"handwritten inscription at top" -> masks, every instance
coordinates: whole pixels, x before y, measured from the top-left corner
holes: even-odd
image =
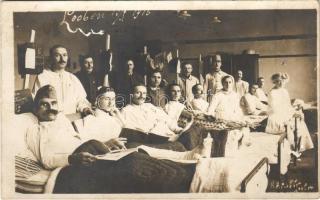
[[[151,12],[147,10],[139,11],[127,11],[123,10],[123,11],[102,12],[98,12],[78,11],[65,11],[63,19],[60,23],[60,25],[66,25],[68,31],[72,33],[76,33],[79,32],[86,36],[87,37],[91,35],[103,35],[105,31],[103,30],[95,31],[95,27],[91,27],[89,31],[84,31],[84,29],[80,24],[104,20],[108,21],[112,20],[110,25],[116,25],[117,23],[121,23],[125,21],[126,20],[136,20],[138,17],[147,16],[151,14]]]

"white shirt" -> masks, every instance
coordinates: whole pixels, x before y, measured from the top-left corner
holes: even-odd
[[[267,106],[260,101],[256,96],[249,93],[247,93],[241,98],[240,102],[242,110],[245,115],[251,115],[249,114],[257,115],[262,111],[267,111]]]
[[[208,113],[211,115],[215,116],[216,118],[221,119],[237,121],[241,120],[243,114],[240,107],[240,99],[238,94],[233,91],[229,92],[228,92],[221,90],[221,91],[214,95],[208,109]]]
[[[75,149],[83,143],[89,139],[85,135],[81,135],[74,131],[70,121],[62,114],[58,114],[57,119],[53,121],[45,122],[40,122],[29,127],[26,134],[26,141],[27,145],[30,150],[35,156],[39,162],[41,162],[46,169],[53,169],[59,167],[63,167],[69,164],[68,161],[68,156],[72,154]]]
[[[177,101],[169,101],[165,106],[164,111],[165,109],[165,111],[169,116],[172,120],[174,122],[178,122],[178,120],[181,114],[185,107],[184,104],[181,103]]]
[[[105,142],[111,139],[120,137],[119,136],[122,128],[122,123],[115,117],[111,116],[107,113],[99,109],[98,108],[95,112],[95,116],[91,115],[89,115],[83,119],[84,123],[83,130],[81,131],[90,137],[90,138],[98,140],[102,142]]]
[[[192,107],[194,110],[198,110],[202,112],[207,112],[209,105],[209,103],[202,98],[196,98],[198,99],[193,99],[191,102]]]
[[[268,99],[265,93],[261,88],[257,88],[256,91],[255,95],[257,96],[260,101],[262,101],[267,102],[268,100]]]
[[[221,80],[224,76],[228,75],[228,74],[220,70],[220,71],[212,73],[210,73],[206,74],[205,79],[204,88],[204,92],[207,93],[207,91],[211,92],[211,94],[215,94],[220,90],[223,88],[221,81]]]
[[[141,131],[147,134],[152,133],[157,134],[163,136],[171,136],[177,128],[170,118],[162,109],[157,107],[150,103],[144,103],[140,105],[130,104],[126,106],[122,109],[122,113],[125,121],[125,128],[128,128]]]
[[[66,114],[70,114],[80,112],[85,108],[90,106],[90,104],[86,98],[86,93],[81,83],[77,77],[71,73],[66,71],[58,72],[54,72],[48,69],[44,69],[42,73],[37,76],[33,90],[33,95],[35,95],[38,90],[42,87],[48,84],[52,85],[56,89],[58,102],[59,106],[59,110]]]
[[[234,91],[239,94],[240,98],[241,97],[247,93],[248,93],[249,89],[249,83],[245,81],[241,80],[237,81],[236,81],[234,85]]]

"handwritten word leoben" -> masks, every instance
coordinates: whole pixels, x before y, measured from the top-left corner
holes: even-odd
[[[83,34],[83,35],[87,37],[91,35],[102,35],[104,34],[104,30],[99,30],[101,31],[96,32],[92,29],[88,32],[86,32],[80,28],[76,28],[72,29],[67,19],[67,17],[70,17],[70,23],[79,22],[85,22],[89,20],[99,20],[103,18],[104,18],[104,13],[94,13],[89,16],[88,13],[88,11],[85,11],[84,14],[78,14],[78,15],[73,11],[67,11],[64,13],[64,17],[60,24],[61,25],[65,24],[67,28],[67,30],[71,33],[75,33],[79,32]]]
[[[74,25],[75,27],[75,23],[85,22],[92,21],[98,21],[107,17],[105,12],[94,12],[89,14],[88,11],[65,11],[63,19],[60,23],[60,25],[66,25],[67,29],[70,33],[75,33],[79,32],[83,34],[83,35],[87,37],[91,35],[102,35],[106,32],[104,30],[94,31],[92,27],[88,32],[84,31],[81,27],[71,28],[70,24]],[[125,11],[115,11],[111,12],[112,25],[114,25],[118,22],[124,22],[124,21],[126,17],[130,19],[136,20],[139,16],[147,16],[151,14],[151,12],[147,10],[139,11],[127,11],[123,10]]]

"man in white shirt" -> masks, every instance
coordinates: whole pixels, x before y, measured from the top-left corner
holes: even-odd
[[[243,72],[240,70],[238,70],[236,76],[235,85],[234,83],[234,88],[235,92],[239,95],[240,98],[247,93],[248,93],[249,89],[249,83],[245,81],[242,80],[243,76]]]
[[[50,84],[56,89],[57,93],[58,103],[59,101],[58,109],[65,114],[70,114],[80,112],[85,115],[91,114],[93,113],[90,107],[90,104],[86,98],[87,95],[80,81],[76,76],[69,72],[65,71],[68,61],[68,54],[67,50],[64,46],[60,45],[54,45],[50,50],[51,67],[43,70],[43,72],[37,76],[33,90],[33,95],[37,94],[36,93],[42,86]]]
[[[191,101],[194,97],[193,98],[192,88],[194,85],[199,84],[199,80],[191,74],[192,74],[193,68],[191,64],[187,63],[183,65],[183,73],[179,76],[177,84],[181,87],[182,96],[189,102],[191,102]]]
[[[143,144],[159,144],[163,146],[157,148],[162,148],[179,151],[191,150],[202,142],[202,136],[198,127],[196,126],[189,126],[194,121],[189,121],[189,125],[182,126],[183,127],[178,126],[176,121],[174,121],[160,108],[155,106],[150,103],[145,103],[146,95],[146,87],[143,85],[138,85],[134,87],[133,92],[132,104],[126,106],[122,111],[123,116],[125,123],[125,128],[121,131],[120,137],[127,138],[128,144],[132,143]],[[179,124],[180,117],[177,123]],[[171,143],[167,141],[173,141]]]
[[[191,101],[191,105],[194,111],[198,111],[202,113],[206,113],[208,109],[209,105],[209,103],[203,99],[203,86],[199,84],[195,84],[197,85],[193,86],[192,91],[194,95],[194,99]]]
[[[250,91],[241,98],[240,103],[242,109],[244,114],[247,115],[257,115],[266,114],[267,108],[267,106],[260,101],[255,95],[256,95],[256,90],[258,89],[258,85],[254,84],[250,86]]]
[[[145,85],[136,85],[133,90],[132,103],[123,108],[122,112],[125,122],[125,128],[141,131],[143,133],[147,134],[151,133],[159,135],[165,137],[169,137],[181,131],[182,129],[176,126],[176,124],[172,122],[171,118],[159,107],[157,107],[150,103],[145,103],[147,96],[147,91]]]
[[[228,74],[222,71],[221,68],[222,64],[221,55],[217,54],[213,56],[212,56],[211,60],[212,58],[211,64],[212,64],[210,73],[206,74],[205,78],[204,87],[204,91],[207,96],[208,103],[209,102],[210,102],[212,98],[212,96],[222,89],[223,87],[221,83],[221,79]]]
[[[178,122],[179,117],[182,112],[185,108],[185,105],[179,102],[180,99],[181,101],[181,89],[179,85],[177,84],[170,84],[168,87],[169,96],[170,100],[165,106],[164,109],[165,111],[169,116],[172,120],[174,122]]]
[[[259,77],[257,81],[258,89],[257,87],[256,92],[255,94],[262,103],[267,104],[268,104],[268,99],[265,92],[263,88],[264,86],[264,77]]]

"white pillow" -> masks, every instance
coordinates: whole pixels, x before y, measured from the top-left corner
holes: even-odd
[[[33,154],[27,147],[26,141],[25,141],[27,129],[38,122],[38,120],[36,116],[31,113],[23,113],[21,114],[15,115],[14,121],[16,125],[15,128],[15,142],[17,153],[18,156],[31,159],[35,161],[37,161],[37,160]]]

